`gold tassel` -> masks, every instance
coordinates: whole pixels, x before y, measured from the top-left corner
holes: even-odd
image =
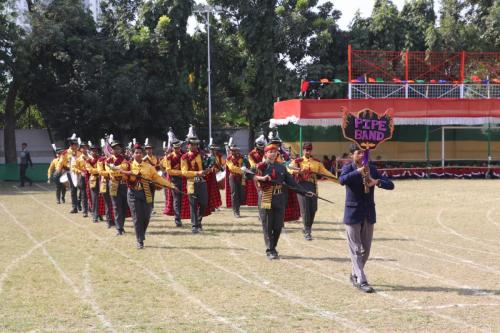
[[[102,177],[100,177],[100,193],[106,193],[107,189],[107,182],[106,178]]]
[[[111,183],[110,191],[110,195],[113,197],[116,197],[117,195],[118,188],[119,182],[115,180],[112,180]]]
[[[271,186],[263,190],[262,193],[260,208],[263,209],[271,209],[272,199],[273,194],[274,190],[274,186]]]

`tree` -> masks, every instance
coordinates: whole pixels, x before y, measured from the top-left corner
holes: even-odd
[[[0,96],[5,98],[3,118],[4,130],[4,139],[5,163],[16,163],[17,160],[15,135],[16,119],[20,114],[16,114],[16,102],[20,84],[19,72],[24,64],[22,53],[22,48],[18,47],[22,40],[22,30],[14,24],[15,16],[15,12],[9,12],[7,6],[9,1],[5,0],[0,0]]]
[[[403,37],[402,45],[404,49],[423,51],[427,49],[426,36],[428,29],[434,28],[436,16],[434,10],[433,0],[414,0],[410,2],[406,2],[400,14],[400,19],[402,30],[402,39]]]
[[[371,22],[369,27],[372,37],[372,43],[371,48],[385,50],[400,50],[402,47],[402,40],[401,31],[402,24],[397,7],[393,4],[391,0],[376,0],[371,17]]]
[[[63,137],[77,130],[81,136],[89,136],[93,130],[92,125],[96,118],[99,95],[96,84],[99,80],[98,70],[101,62],[96,42],[96,28],[89,10],[85,10],[80,0],[55,0],[45,5],[37,4],[30,16],[30,32],[24,44],[28,58],[29,63],[20,74],[26,80],[20,88],[20,97],[30,105],[36,105],[43,115],[47,126],[55,130],[56,135]]]

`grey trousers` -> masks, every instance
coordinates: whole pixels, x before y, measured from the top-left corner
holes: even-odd
[[[77,209],[78,205],[78,196],[77,194],[78,184],[74,184],[70,175],[68,171],[68,179],[70,186],[71,201],[72,207],[75,211]]]
[[[123,184],[119,184],[117,191],[117,195],[111,197],[113,204],[115,222],[115,226],[118,231],[124,231],[124,225],[127,206],[127,185]]]
[[[189,195],[190,212],[192,228],[198,228],[202,227],[201,223],[202,221],[203,215],[208,204],[208,197],[207,186],[206,182],[194,182],[194,195]]]
[[[173,201],[173,208],[175,217],[175,221],[176,225],[181,223],[181,213],[182,193],[179,193],[181,192],[171,190]],[[182,177],[173,176],[172,178],[171,176],[171,183],[175,185],[177,189],[182,190]]]
[[[284,216],[285,208],[283,207],[281,208],[263,209],[259,209],[259,218],[262,224],[263,231],[264,235],[264,239],[266,247],[266,253],[271,253],[276,251],[276,247],[281,233],[284,221]]]
[[[352,266],[352,274],[357,277],[357,282],[362,283],[367,282],[367,279],[364,270],[365,265],[369,257],[373,236],[374,224],[369,223],[365,220],[362,224],[345,225]]]
[[[56,186],[56,198],[57,202],[60,202],[62,198],[64,201],[65,197],[66,191],[66,185],[60,182],[60,178],[61,174],[59,172],[55,172],[52,177],[53,180]]]
[[[152,183],[148,184],[150,185],[150,189],[152,197],[152,203],[150,205],[153,210],[154,208],[154,202],[155,198],[156,186]]]
[[[99,215],[99,193],[99,182],[96,182],[96,186],[94,188],[90,188],[91,199],[92,205],[92,218],[95,223],[98,219]]]
[[[85,176],[82,175],[80,178],[78,188],[79,192],[78,196],[78,200],[81,204],[83,209],[83,213],[88,213],[88,199],[86,189],[86,184],[87,182]]]
[[[111,213],[113,209],[113,206],[110,194],[110,185],[108,180],[104,180],[106,181],[106,192],[102,193],[104,200],[105,206],[105,210],[106,218],[108,226],[112,226],[115,225],[114,221],[112,217]]]
[[[239,214],[240,210],[241,203],[245,201],[245,194],[246,196],[245,186],[242,185],[242,182],[241,177],[234,177],[234,175],[230,175],[229,178],[229,182],[231,189],[231,200],[233,212]]]
[[[318,200],[317,197],[308,197],[305,195],[297,193],[297,197],[299,204],[301,216],[303,223],[304,228],[304,232],[309,233],[311,232],[311,228],[313,224],[315,216],[317,209],[317,204]],[[315,185],[310,182],[300,182],[300,185],[306,190],[315,193],[316,189]]]
[[[127,201],[130,208],[135,230],[137,242],[143,242],[145,239],[145,235],[150,219],[152,209],[151,204],[147,203],[146,200],[145,195],[143,190],[140,191],[128,189],[127,196]]]

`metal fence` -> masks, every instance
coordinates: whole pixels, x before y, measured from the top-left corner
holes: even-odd
[[[419,99],[434,98],[454,98],[477,99],[481,99],[500,98],[500,84],[385,84],[377,83],[373,84],[368,83],[364,84],[350,84],[348,89],[349,99],[393,98],[414,98]]]

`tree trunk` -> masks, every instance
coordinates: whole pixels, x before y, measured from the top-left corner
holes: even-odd
[[[13,163],[17,163],[16,142],[15,134],[16,124],[16,120],[15,103],[17,95],[18,90],[18,86],[15,78],[11,83],[7,95],[5,103],[4,134],[4,140],[5,162],[6,164]]]
[[[254,124],[249,124],[249,128],[248,145],[248,150],[251,151],[254,147],[255,133]]]

